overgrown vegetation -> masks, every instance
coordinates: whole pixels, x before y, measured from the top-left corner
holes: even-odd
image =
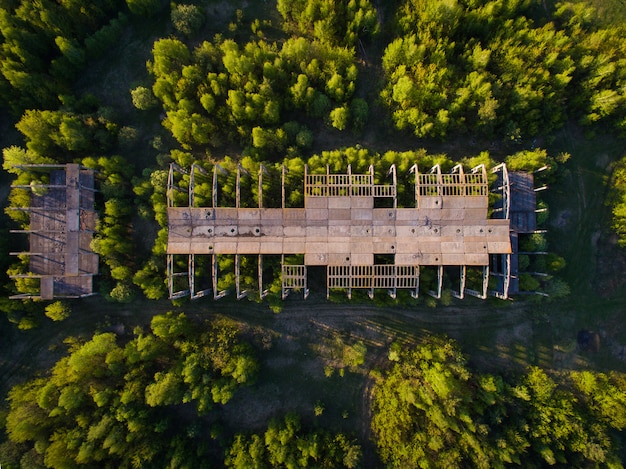
[[[613,228],[619,237],[618,242],[621,246],[626,246],[626,157],[618,162],[612,176],[611,183],[611,196],[608,201],[612,206],[613,224]]]
[[[401,4],[396,15],[397,36],[386,48],[382,61],[387,81],[381,96],[393,113],[394,122],[398,129],[409,129],[419,137],[431,136],[443,138],[451,132],[478,133],[488,137],[499,136],[515,141],[551,132],[562,126],[566,118],[575,116],[585,124],[610,122],[623,132],[625,124],[622,104],[625,98],[622,86],[625,72],[615,65],[624,57],[623,24],[601,27],[593,21],[594,10],[583,3],[563,2],[556,5],[555,11],[541,11],[538,1],[443,1],[407,0]]]
[[[68,338],[69,355],[55,364],[49,375],[13,388],[9,395],[10,408],[5,422],[9,441],[1,446],[3,464],[18,467],[64,467],[80,465],[96,465],[124,467],[203,466],[216,443],[217,430],[212,430],[213,439],[206,432],[204,425],[212,426],[210,416],[213,409],[228,402],[239,387],[250,384],[255,379],[258,365],[250,345],[240,339],[235,327],[226,323],[195,324],[183,314],[169,314],[152,318],[150,331],[136,329],[131,340],[124,344],[112,333],[101,333],[86,341]],[[190,413],[192,417],[180,418],[184,413]]]
[[[269,157],[283,154],[287,148],[310,145],[310,138],[305,137],[306,128],[293,121],[285,122],[285,115],[290,111],[314,118],[325,119],[336,129],[345,130],[350,122],[349,109],[362,109],[352,101],[358,71],[351,51],[319,42],[311,42],[303,38],[292,38],[280,45],[260,41],[250,42],[241,46],[231,39],[220,42],[203,42],[192,51],[178,39],[161,39],[155,43],[149,69],[154,78],[153,93],[162,104],[167,116],[162,123],[185,150],[207,147],[215,148],[234,142],[245,145],[250,152]],[[355,115],[354,119],[364,121],[367,116]]]
[[[539,368],[533,367],[515,382],[509,382],[500,376],[473,373],[456,344],[448,339],[432,338],[414,348],[395,343],[388,356],[393,363],[389,372],[379,379],[374,390],[372,426],[383,461],[391,467],[462,467],[491,468],[515,464],[536,467],[555,464],[572,466],[601,465],[621,467],[620,444],[613,430],[623,430],[626,425],[626,396],[623,375],[595,373],[590,371],[564,373],[555,379]]]
[[[244,469],[252,467],[306,467],[311,466],[332,468],[336,467],[353,468],[358,467],[361,460],[361,448],[356,442],[351,440],[341,433],[334,435],[324,432],[318,432],[307,434],[302,432],[299,417],[295,414],[288,414],[283,421],[273,420],[263,435],[256,434],[249,436],[240,434],[236,435],[233,444],[228,450],[225,466],[229,468]]]
[[[493,165],[505,160],[512,169],[533,170],[549,166],[540,176],[555,191],[576,178],[567,152],[546,150],[566,123],[578,122],[589,136],[611,128],[611,139],[626,128],[624,7],[609,1],[403,0],[389,3],[366,0],[279,0],[270,3],[193,1],[182,3],[157,0],[49,1],[0,1],[0,103],[5,121],[13,123],[21,136],[3,140],[3,167],[18,184],[45,183],[45,176],[17,167],[24,164],[79,162],[98,171],[98,232],[91,247],[101,256],[99,292],[133,327],[142,322],[127,312],[146,307],[141,317],[154,316],[151,323],[120,337],[86,325],[83,338],[67,339],[68,353],[56,363],[34,364],[11,392],[3,421],[8,436],[0,446],[2,464],[11,467],[105,467],[296,466],[352,467],[377,465],[364,439],[369,401],[331,415],[336,406],[307,389],[311,402],[295,411],[288,398],[267,419],[239,429],[228,425],[227,408],[243,390],[252,401],[262,388],[242,388],[254,382],[265,363],[256,358],[272,348],[262,340],[258,355],[233,323],[192,320],[181,314],[156,315],[165,294],[166,199],[167,165],[172,161],[187,169],[194,162],[208,171],[219,165],[220,204],[232,207],[237,166],[254,176],[264,164],[264,206],[279,207],[281,167],[286,166],[287,206],[301,206],[304,163],[311,172],[365,172],[372,164],[380,184],[392,163],[398,168],[398,204],[411,207],[414,195],[409,167]],[[390,362],[373,361],[384,345],[344,331],[330,340],[326,334],[311,345],[318,376],[310,379],[361,402],[362,375],[376,366],[372,407],[374,442],[382,462],[395,467],[500,467],[517,464],[619,467],[626,406],[624,374],[572,371],[558,373],[536,366],[517,373],[483,373],[470,366],[456,344],[446,339],[415,340],[429,332],[389,320],[385,325],[388,337],[408,339],[389,350]],[[80,303],[1,300],[0,308],[20,330],[8,347],[19,349],[40,322],[68,328],[83,312]],[[571,290],[556,276],[581,262],[552,253],[520,256],[522,290],[549,293],[553,310]],[[613,226],[623,246],[626,231],[624,163],[587,162],[611,169]],[[454,304],[448,289],[440,301],[376,296],[376,304],[438,307]],[[277,263],[267,259],[269,302],[274,311],[282,305]],[[539,233],[522,240],[525,252],[544,252],[560,245]],[[233,288],[233,256],[219,256],[219,290]],[[242,207],[256,207],[256,177],[243,177]],[[33,278],[3,279],[6,294],[31,291]],[[242,287],[252,290],[257,276],[255,264],[242,259]],[[29,191],[15,187],[6,198],[10,207],[29,206]],[[211,180],[196,180],[197,204],[211,200]],[[13,275],[28,271],[28,256],[4,260]],[[7,209],[14,228],[28,228],[27,213]],[[528,302],[533,324],[540,328],[544,311]],[[549,227],[556,208],[539,214],[541,228]],[[432,273],[424,269],[420,284],[424,292],[432,287]],[[104,68],[120,79],[113,84],[93,71]],[[565,308],[588,307],[575,293]],[[355,428],[336,430],[336,421],[349,421]],[[237,314],[257,305],[239,303]],[[198,263],[199,277],[212,267]],[[546,364],[535,356],[526,363]],[[448,141],[443,146],[425,138]]]

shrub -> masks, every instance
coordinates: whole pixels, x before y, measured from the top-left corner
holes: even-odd
[[[331,125],[339,130],[346,130],[349,120],[349,109],[343,105],[342,107],[338,107],[334,109],[330,112],[330,119]]]
[[[540,284],[535,278],[531,275],[527,273],[522,273],[519,277],[519,286],[520,290],[525,291],[535,291],[539,288]]]
[[[135,107],[140,110],[148,110],[155,107],[158,103],[154,95],[150,89],[142,86],[138,86],[131,91],[132,102]]]
[[[200,30],[204,24],[205,18],[200,8],[195,5],[191,5],[181,4],[172,9],[171,16],[171,20],[174,27],[179,33],[189,37],[196,35]]]
[[[567,297],[571,292],[569,285],[564,281],[558,278],[551,279],[546,288],[546,293],[549,294],[551,299],[557,299]]]
[[[127,303],[133,300],[135,293],[133,287],[129,283],[123,282],[118,282],[115,287],[111,290],[110,294],[110,298],[115,301],[122,303]]]
[[[71,312],[71,308],[67,303],[60,301],[56,301],[46,306],[45,311],[46,316],[54,321],[61,321],[66,319],[70,316]]]

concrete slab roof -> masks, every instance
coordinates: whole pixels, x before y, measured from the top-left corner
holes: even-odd
[[[455,265],[484,265],[488,258],[479,254],[510,254],[509,220],[491,220],[487,218],[488,196],[461,197],[455,196],[442,196],[422,197],[420,208],[374,208],[374,198],[366,196],[332,196],[327,197],[306,197],[305,208],[208,208],[168,207],[169,232],[167,254],[304,254],[311,265],[328,265],[331,254],[340,254],[350,265],[358,254],[395,254],[401,263],[417,265],[445,265],[444,254],[454,254]],[[358,256],[359,264],[366,257]]]

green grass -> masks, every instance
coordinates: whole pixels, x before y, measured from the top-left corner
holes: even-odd
[[[562,167],[556,181],[546,193],[545,197],[550,209],[550,218],[548,222],[550,248],[565,257],[568,263],[564,273],[565,278],[576,292],[591,295],[597,279],[598,244],[601,236],[606,236],[610,228],[611,219],[610,208],[605,203],[608,192],[608,178],[611,164],[624,155],[623,142],[612,136],[603,135],[593,138],[585,138],[580,129],[570,125],[558,134],[550,150],[554,154],[563,151],[571,153],[571,159]]]
[[[590,365],[604,369],[611,368],[624,369],[624,363],[616,359],[610,348],[617,345],[625,331],[618,319],[621,315],[621,306],[626,295],[623,267],[626,254],[614,244],[610,229],[611,217],[610,208],[606,204],[610,171],[613,163],[624,155],[623,141],[612,136],[599,134],[594,137],[586,137],[579,128],[573,125],[569,125],[557,135],[549,150],[554,154],[565,151],[571,154],[571,159],[564,165],[556,182],[544,194],[550,209],[548,228],[549,249],[563,256],[568,264],[561,274],[571,287],[572,295],[561,302],[538,305],[536,316],[545,322],[545,329],[552,329],[555,342],[575,339],[577,331],[581,329],[595,330],[604,334],[603,353],[587,357]]]

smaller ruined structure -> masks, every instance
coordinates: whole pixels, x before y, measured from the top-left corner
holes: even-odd
[[[13,187],[31,191],[30,205],[26,207],[12,207],[11,209],[29,212],[30,220],[28,229],[10,231],[14,233],[23,233],[29,236],[29,251],[9,253],[12,255],[29,257],[29,272],[11,277],[13,278],[24,277],[38,280],[39,288],[10,297],[15,299],[34,298],[48,300],[59,298],[78,298],[93,295],[92,277],[98,273],[98,256],[91,250],[90,245],[95,230],[97,217],[94,208],[94,171],[75,164],[65,165],[30,165],[22,167],[35,174],[43,172],[43,179],[49,179],[45,184],[34,182],[27,185],[14,185]]]

